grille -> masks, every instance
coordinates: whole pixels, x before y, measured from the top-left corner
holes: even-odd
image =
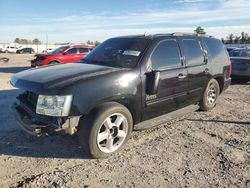
[[[29,103],[34,106],[36,106],[38,98],[38,94],[37,94],[33,92],[28,91],[27,94],[27,98],[26,98]]]

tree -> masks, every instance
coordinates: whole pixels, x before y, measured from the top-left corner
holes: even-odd
[[[41,41],[37,38],[36,38],[32,40],[32,44],[37,44],[35,45],[41,44]]]
[[[229,44],[233,44],[234,40],[234,35],[231,33],[228,37]]]
[[[87,43],[89,45],[93,45],[95,43],[92,41],[88,40]]]
[[[195,33],[200,34],[206,34],[205,30],[200,26],[198,26],[194,31]]]
[[[29,44],[29,41],[26,39],[20,39],[20,44]]]
[[[14,43],[18,43],[19,44],[20,43],[20,39],[18,38],[17,37],[14,41]]]
[[[95,41],[94,45],[97,46],[101,43],[99,41]]]
[[[248,38],[249,38],[247,33],[243,32],[241,32],[241,40],[240,38],[241,42],[242,44],[243,42],[243,44],[248,42]]]

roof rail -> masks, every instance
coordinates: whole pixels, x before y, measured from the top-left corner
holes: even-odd
[[[179,32],[175,32],[170,35],[175,36],[198,36],[198,34],[194,33],[185,33]]]
[[[202,34],[192,33],[188,33],[177,32],[170,34],[173,36],[205,36],[211,38],[215,38],[213,36],[209,35]]]

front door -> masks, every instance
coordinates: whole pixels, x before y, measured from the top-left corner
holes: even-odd
[[[64,53],[64,54],[62,58],[63,58],[62,61],[64,63],[70,63],[75,62],[79,59],[77,57],[78,53],[77,48],[72,48],[68,50]]]
[[[142,120],[144,120],[161,115],[165,113],[173,111],[184,106],[185,106],[188,89],[188,83],[187,70],[184,64],[183,64],[178,43],[175,39],[165,39],[158,42],[151,55],[149,59],[149,69],[160,72],[160,79],[159,86],[157,94],[149,96],[145,94],[144,99],[145,107],[142,113]]]

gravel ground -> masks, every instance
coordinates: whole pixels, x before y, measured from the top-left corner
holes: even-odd
[[[66,136],[58,136],[37,138],[27,134],[20,129],[10,112],[10,107],[19,91],[13,88],[9,83],[9,78],[15,73],[28,68],[29,64],[28,60],[32,59],[33,55],[0,54],[0,57],[10,57],[9,63],[0,62],[0,160],[0,187],[52,187],[56,188],[61,187],[171,187],[250,187],[250,82],[234,82],[230,88],[222,95],[215,109],[210,112],[195,112],[184,117],[149,130],[134,132],[123,150],[107,159],[98,160],[90,158],[79,146],[74,137]]]

